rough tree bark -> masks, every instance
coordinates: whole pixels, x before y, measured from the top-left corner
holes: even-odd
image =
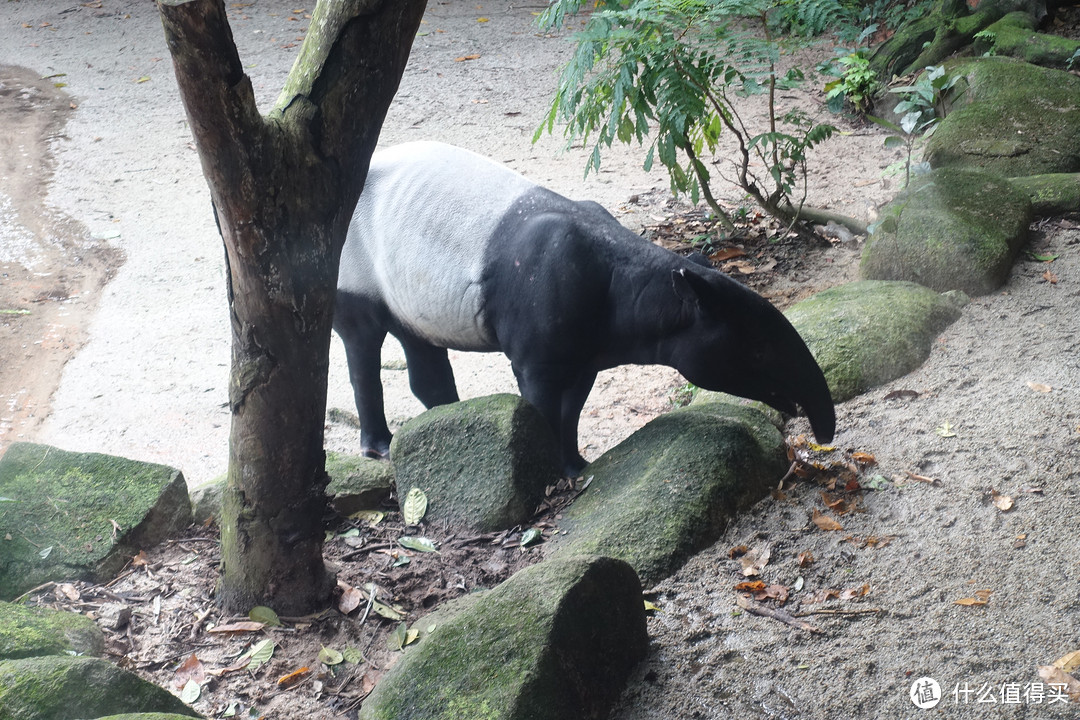
[[[318,0],[304,44],[273,110],[265,117],[258,112],[250,80],[244,73],[226,16],[225,0],[159,0],[159,7],[180,90],[200,156],[226,252],[232,332],[232,362],[229,397],[232,414],[228,484],[222,512],[222,565],[217,597],[224,607],[242,611],[263,603],[286,615],[302,614],[327,606],[334,580],[322,561],[325,474],[323,442],[328,356],[337,271],[342,245],[388,105],[397,89],[426,0]]]

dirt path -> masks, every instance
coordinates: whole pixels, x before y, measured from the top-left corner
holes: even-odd
[[[1039,253],[1057,255],[1050,284],[1043,263],[1021,262],[1004,291],[973,302],[919,371],[838,408],[838,447],[873,453],[889,486],[862,498],[860,511],[839,518],[844,531],[822,532],[809,519],[814,508],[827,513],[817,488],[805,482],[761,504],[659,589],[656,598],[665,610],[652,618],[653,654],[626,696],[619,718],[834,717],[917,717],[907,689],[920,675],[934,675],[944,688],[1038,682],[1035,668],[1080,647],[1080,558],[1076,518],[1080,516],[1080,265],[1080,235],[1074,223],[1054,221],[1035,240]],[[0,308],[31,309],[31,314],[0,318],[0,379],[3,396],[0,443],[22,438],[173,464],[197,485],[224,472],[228,429],[226,402],[228,333],[221,249],[152,2],[23,0],[0,4],[0,65],[21,66],[14,93],[0,92],[0,251],[25,247],[0,282]],[[432,1],[398,97],[386,121],[383,144],[434,137],[482,152],[571,197],[596,199],[635,227],[665,215],[665,177],[641,172],[634,150],[613,150],[601,173],[582,182],[583,151],[561,152],[561,137],[530,144],[569,42],[535,34],[533,6]],[[880,173],[892,160],[875,131],[850,129],[817,153],[810,200],[865,219],[894,190]],[[664,369],[625,368],[602,376],[581,421],[587,457],[595,457],[665,408],[678,376]],[[231,6],[235,37],[263,108],[272,102],[291,63],[306,22],[298,4],[258,0]],[[736,611],[733,587],[743,577],[727,552],[739,544],[768,546],[773,554],[764,579],[794,589],[788,610],[876,609],[869,615],[818,615],[819,636]],[[784,270],[778,284],[812,287],[853,278],[857,248],[837,247]],[[502,358],[459,354],[453,358],[463,396],[515,389]],[[940,717],[1050,718],[1075,716],[1045,703],[954,704],[950,694]],[[75,103],[60,137],[49,118],[17,140],[18,94],[27,86],[41,88],[38,111]],[[46,353],[53,312],[65,312],[67,349],[78,348],[80,326],[90,338],[63,370],[47,421],[34,424],[66,352]],[[89,296],[118,256],[81,263],[103,269],[77,276],[74,256],[94,257],[95,236],[127,258],[103,291],[88,326]],[[389,415],[403,420],[420,411],[401,372],[387,372]],[[329,407],[352,410],[342,350],[335,342]],[[328,448],[355,449],[356,433],[344,423],[329,424]],[[812,602],[814,592],[866,587],[867,595],[848,601]],[[16,173],[9,162],[18,141],[38,155]],[[988,605],[964,607],[953,602],[990,589]],[[1016,500],[1006,513],[991,503],[991,488]],[[915,399],[885,400],[891,390],[917,390]],[[52,98],[51,82],[64,82],[70,99]],[[71,300],[33,300],[60,287]],[[908,472],[940,481],[933,486],[910,479]],[[802,551],[816,559],[805,569],[796,562]]]

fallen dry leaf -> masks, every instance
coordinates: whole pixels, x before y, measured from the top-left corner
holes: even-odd
[[[461,62],[474,60],[479,58],[482,56],[479,54],[470,54],[464,56],[458,57],[454,59],[454,62]]]
[[[1028,387],[1037,392],[1044,393],[1048,393],[1052,391],[1052,387],[1043,383],[1029,381],[1026,383]]]
[[[811,552],[807,551],[798,554],[797,559],[797,563],[799,567],[804,568],[809,566],[814,563],[815,559]]]
[[[734,547],[729,550],[729,559],[735,559],[744,555],[750,550],[746,545],[739,545]]]
[[[1064,691],[1073,702],[1080,702],[1080,681],[1070,674],[1065,672],[1059,668],[1052,665],[1038,667],[1038,674],[1047,683],[1053,685],[1064,686]]]
[[[820,494],[825,505],[832,511],[840,517],[854,509],[855,505],[853,501],[842,497],[831,495],[823,491]]]
[[[844,529],[840,524],[831,518],[821,513],[815,508],[812,514],[812,519],[813,523],[823,530],[828,531],[836,531]]]
[[[305,666],[298,669],[281,677],[277,681],[278,687],[285,689],[289,688],[295,685],[303,679],[310,672],[309,668]]]
[[[360,590],[339,580],[338,584],[342,589],[342,594],[338,601],[338,609],[343,615],[347,615],[360,606],[360,604],[366,601],[366,595]]]
[[[1000,511],[1004,512],[1010,510],[1014,505],[1014,501],[1010,496],[999,493],[994,489],[991,489],[991,501]]]
[[[1043,279],[1052,284],[1057,284],[1059,279],[1057,275],[1052,272],[1048,270],[1042,274]]]
[[[851,453],[852,459],[856,462],[863,465],[876,465],[876,459],[873,454],[857,451]]]
[[[868,584],[864,584],[858,587],[846,589],[839,593],[839,599],[844,600],[849,600],[867,595],[870,589]]]
[[[748,577],[760,575],[761,570],[768,564],[771,554],[771,549],[767,546],[759,546],[752,549],[740,558],[740,562],[743,575]]]
[[[254,632],[259,631],[266,627],[265,623],[252,621],[239,621],[222,625],[218,625],[208,629],[208,633],[225,633]]]
[[[174,674],[173,683],[177,689],[183,688],[189,681],[193,681],[201,685],[206,681],[206,672],[204,666],[193,652],[177,669]]]
[[[756,592],[765,588],[765,583],[760,580],[755,580],[751,581],[744,581],[736,584],[734,588],[736,591],[745,592]]]
[[[958,600],[954,601],[954,604],[965,606],[981,606],[987,604],[987,600],[983,599],[975,598],[963,598]]]
[[[1071,673],[1080,668],[1080,649],[1069,653],[1054,661],[1053,666],[1058,668],[1067,673]]]

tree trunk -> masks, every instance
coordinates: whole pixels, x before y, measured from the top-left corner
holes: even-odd
[[[232,415],[228,484],[222,512],[222,561],[218,600],[229,609],[246,612],[253,605],[266,604],[283,614],[302,614],[326,607],[334,581],[322,562],[323,521],[326,508],[323,440],[329,341],[340,251],[385,114],[402,74],[425,4],[425,0],[319,0],[307,36],[276,106],[264,119],[257,111],[250,81],[244,74],[227,20],[224,0],[159,0],[159,6],[183,101],[192,128],[226,250],[232,333],[232,363],[229,398]]]

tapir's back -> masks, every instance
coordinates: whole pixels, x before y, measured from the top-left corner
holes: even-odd
[[[409,142],[376,153],[350,226],[339,273],[338,290],[382,300],[393,315],[418,335],[434,343],[460,349],[495,350],[485,319],[481,287],[487,243],[516,198],[537,186],[520,174],[469,151],[438,142]]]

